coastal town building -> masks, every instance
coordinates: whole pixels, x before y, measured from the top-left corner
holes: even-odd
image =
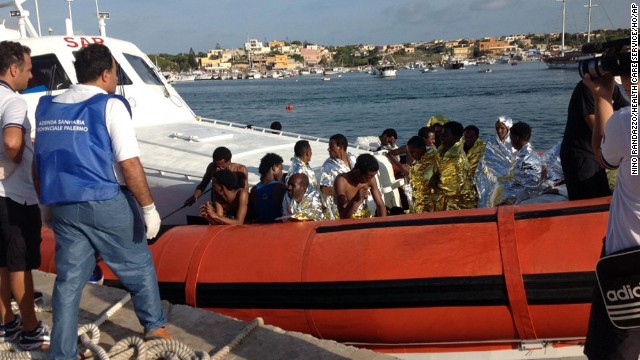
[[[255,54],[269,53],[270,52],[270,48],[269,47],[265,47],[262,42],[261,42],[256,39],[249,39],[245,44],[245,50],[250,51]]]
[[[277,70],[285,70],[289,69],[289,59],[287,55],[273,55],[275,56],[267,57],[267,63],[269,66],[270,64],[272,69]]]
[[[478,43],[478,49],[480,53],[493,56],[501,54],[507,51],[511,46],[509,42],[498,40],[494,38],[486,38]]]
[[[463,59],[469,58],[473,56],[474,48],[471,46],[458,46],[452,48],[452,55],[454,58]]]
[[[300,49],[300,55],[303,57],[305,64],[310,65],[315,65],[319,64],[322,58],[322,53],[320,50],[316,50],[307,48],[302,48],[304,49]]]

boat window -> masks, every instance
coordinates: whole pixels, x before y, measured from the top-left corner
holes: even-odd
[[[45,54],[45,55],[32,56],[32,78],[29,80],[27,88],[23,93],[31,93],[67,89],[71,85],[71,81],[62,66],[60,62],[55,54]]]
[[[116,85],[129,85],[133,84],[131,80],[122,68],[120,64],[116,62],[117,67],[116,72],[117,70],[118,80],[118,84]]]
[[[145,84],[156,85],[163,85],[163,84],[155,70],[149,66],[141,57],[125,53],[124,55],[131,65],[136,72],[140,77]]]

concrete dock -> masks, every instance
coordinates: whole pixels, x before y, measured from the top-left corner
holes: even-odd
[[[332,341],[318,339],[306,334],[286,331],[267,324],[256,328],[224,358],[229,360],[250,359],[370,359],[375,360],[394,359],[394,357],[364,349],[348,346]],[[226,316],[183,305],[173,305],[165,301],[163,303],[168,319],[168,331],[178,340],[193,349],[205,352],[212,356],[226,345],[232,342],[249,324]],[[129,302],[100,326],[100,336],[99,345],[108,352],[116,342],[131,336],[142,336],[143,330],[134,313],[132,303]],[[95,322],[101,314],[123,298],[127,294],[123,290],[109,287],[87,284],[83,293],[79,316],[79,325]],[[44,294],[45,304],[50,301],[55,275],[36,271],[34,275],[35,288]],[[38,313],[38,317],[50,326],[52,323],[52,314],[46,311]]]

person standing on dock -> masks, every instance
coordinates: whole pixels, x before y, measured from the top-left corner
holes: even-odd
[[[560,151],[561,163],[568,193],[569,200],[587,199],[611,195],[608,179],[605,169],[599,163],[594,154],[591,142],[592,138],[592,130],[595,123],[595,114],[594,99],[588,87],[581,80],[572,92],[568,108],[567,120]],[[629,105],[616,86],[613,97],[613,104],[614,110]]]
[[[40,266],[41,221],[37,195],[35,191],[31,174],[33,151],[30,122],[27,116],[27,103],[17,92],[26,89],[31,75],[32,65],[30,55],[30,49],[16,42],[2,41],[0,45],[0,116],[3,145],[0,149],[0,161],[4,171],[0,180],[0,322],[0,342],[17,341],[24,350],[33,350],[49,344],[50,337],[49,330],[43,323],[38,321],[34,309],[34,285],[31,271]],[[20,315],[13,314],[11,304],[12,294],[19,307]]]
[[[322,167],[320,182],[320,189],[322,198],[327,211],[327,219],[332,220],[339,218],[338,211],[334,201],[334,181],[339,174],[348,172],[352,169],[356,161],[355,156],[347,152],[348,142],[345,136],[341,134],[336,134],[330,137],[328,151],[330,156],[325,161]]]
[[[55,263],[57,274],[53,291],[53,325],[50,354],[50,359],[77,359],[77,331],[79,306],[83,288],[96,265],[95,254],[99,254],[131,294],[135,313],[144,328],[146,340],[171,337],[165,328],[166,319],[160,300],[157,278],[147,240],[157,236],[161,221],[153,201],[139,157],[140,153],[131,118],[130,107],[126,99],[115,94],[118,82],[117,65],[109,49],[105,45],[91,44],[76,52],[74,66],[79,84],[73,85],[65,92],[57,96],[42,96],[36,110],[35,174],[41,202],[50,205],[56,244]]]
[[[612,101],[616,85],[613,76],[607,75],[592,79],[587,73],[583,81],[593,94],[595,107],[595,120],[593,130],[592,147],[599,163],[604,167],[610,169],[619,169],[617,180],[610,207],[607,229],[603,252],[604,256],[616,253],[620,256],[624,251],[640,248],[640,175],[638,175],[637,134],[637,115],[635,121],[635,156],[633,152],[634,146],[633,141],[632,108],[628,106],[614,112]],[[638,359],[640,352],[640,328],[622,329],[615,327],[610,320],[601,292],[596,288],[593,294],[593,302],[584,352],[590,360],[599,359]],[[631,94],[631,62],[627,60],[627,65],[621,76],[622,83],[627,94]],[[626,305],[632,318],[634,308]]]

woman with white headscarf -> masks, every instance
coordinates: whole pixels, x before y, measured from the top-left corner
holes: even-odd
[[[479,198],[477,207],[481,208],[494,207],[502,197],[502,192],[504,185],[508,180],[511,168],[514,162],[515,156],[515,151],[512,146],[509,136],[509,130],[513,124],[513,120],[506,116],[499,116],[495,124],[496,135],[487,142],[483,156],[478,165],[475,176],[475,182]]]

